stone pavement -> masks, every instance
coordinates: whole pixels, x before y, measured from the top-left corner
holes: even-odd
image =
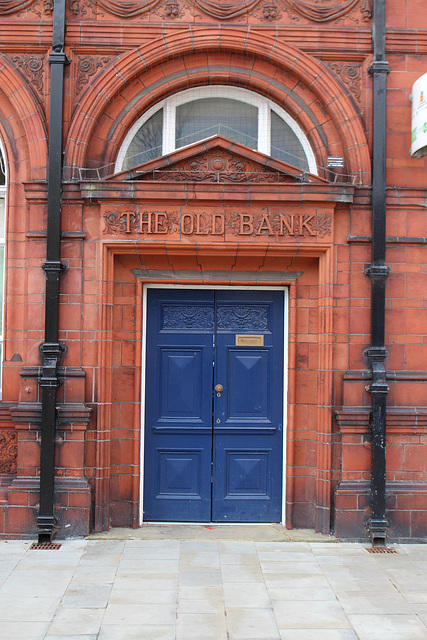
[[[256,527],[245,527],[245,535],[235,535],[235,527],[194,527],[175,527],[117,531],[94,538],[63,541],[59,550],[30,550],[31,541],[0,541],[0,639],[9,640],[201,640],[208,638],[218,640],[427,640],[427,545],[395,545],[396,554],[370,554],[363,544],[332,542],[310,533],[295,533],[297,540],[270,539],[281,535],[278,528],[263,536]]]

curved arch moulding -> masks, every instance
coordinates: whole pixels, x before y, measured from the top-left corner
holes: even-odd
[[[326,166],[326,155],[344,155],[347,173],[354,175],[359,183],[370,183],[370,158],[362,121],[345,89],[320,61],[290,45],[244,29],[223,26],[220,30],[188,27],[140,48],[127,52],[107,65],[82,96],[71,123],[65,155],[66,167],[80,167],[95,166],[101,157],[104,165],[114,162],[121,144],[130,127],[145,110],[168,95],[193,86],[213,84],[226,84],[244,87],[267,97],[286,109],[305,131],[321,165]],[[251,58],[254,64],[247,64]]]
[[[9,181],[46,180],[46,167],[48,151],[47,146],[47,129],[43,111],[33,95],[31,87],[26,87],[26,82],[21,75],[13,66],[5,55],[0,54],[0,72],[2,80],[0,94],[0,110],[3,114],[1,126],[6,161],[10,167],[9,174]],[[20,170],[19,176],[14,175],[15,168]]]

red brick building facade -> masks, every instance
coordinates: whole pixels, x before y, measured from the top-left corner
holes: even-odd
[[[295,0],[212,2],[208,0],[71,0],[66,4],[62,147],[63,159],[60,259],[58,340],[62,350],[57,367],[54,514],[59,535],[80,535],[114,526],[135,527],[146,521],[143,492],[158,479],[144,476],[146,384],[152,373],[147,355],[147,291],[160,285],[166,291],[282,291],[284,296],[284,367],[269,383],[283,396],[283,478],[266,478],[284,488],[279,510],[286,527],[309,528],[351,539],[366,539],[371,497],[371,366],[365,350],[371,346],[371,281],[365,271],[372,261],[372,161],[374,94],[371,66],[373,59],[372,24],[374,17],[370,0]],[[0,422],[0,530],[8,536],[36,535],[40,502],[39,487],[42,398],[48,385],[40,345],[46,344],[45,327],[48,215],[48,140],[52,130],[52,35],[54,7],[50,0],[3,0],[0,4],[0,135],[5,167],[5,245],[3,383]],[[388,538],[394,539],[424,538],[427,519],[427,365],[426,252],[427,160],[411,158],[411,86],[427,69],[427,15],[420,0],[388,0],[386,8],[387,115],[386,200],[386,263],[391,271],[385,281],[386,462]],[[212,126],[211,113],[230,107],[229,126],[195,133],[194,101],[207,107],[200,119]],[[186,138],[179,138],[176,124],[190,104]],[[243,132],[252,114],[255,123],[249,133]]]

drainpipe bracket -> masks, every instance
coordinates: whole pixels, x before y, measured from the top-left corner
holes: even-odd
[[[388,349],[384,346],[371,346],[365,349],[364,353],[367,359],[368,359],[372,362],[384,362],[388,354]]]
[[[63,51],[58,51],[52,50],[50,54],[49,55],[48,62],[50,65],[55,64],[66,65],[70,64],[70,61]]]
[[[374,60],[368,69],[368,73],[372,75],[376,73],[384,73],[388,74],[390,71],[389,63],[385,60]]]
[[[46,275],[52,273],[59,274],[64,271],[65,271],[66,267],[61,261],[57,260],[46,260],[42,266],[42,268],[44,271]]]
[[[386,382],[382,380],[378,380],[378,381],[373,382],[368,388],[369,393],[374,394],[384,394],[384,395],[388,394],[389,390],[389,386]]]
[[[370,278],[373,279],[387,278],[390,272],[390,268],[384,264],[380,265],[372,264],[365,269],[365,275]]]
[[[41,388],[57,388],[62,384],[57,375],[57,369],[58,361],[61,356],[66,350],[65,346],[60,343],[43,343],[39,348],[43,358],[42,373],[39,379],[39,384]]]

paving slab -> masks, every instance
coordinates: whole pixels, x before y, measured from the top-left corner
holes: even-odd
[[[156,626],[132,625],[106,625],[101,628],[99,635],[95,638],[98,640],[175,640],[175,626],[170,626],[160,625]]]
[[[209,638],[213,638],[216,640],[226,640],[227,638],[225,615],[216,613],[183,613],[177,615],[176,636],[177,640],[187,640],[195,638],[199,640]]]
[[[356,633],[359,640],[426,640],[427,636],[427,630],[425,625],[417,616],[399,615],[350,615],[349,618],[351,624]]]
[[[230,640],[258,640],[263,637],[266,640],[276,640],[280,639],[280,634],[275,616],[270,607],[265,609],[257,608],[240,608],[230,609],[227,614],[227,626]]]

